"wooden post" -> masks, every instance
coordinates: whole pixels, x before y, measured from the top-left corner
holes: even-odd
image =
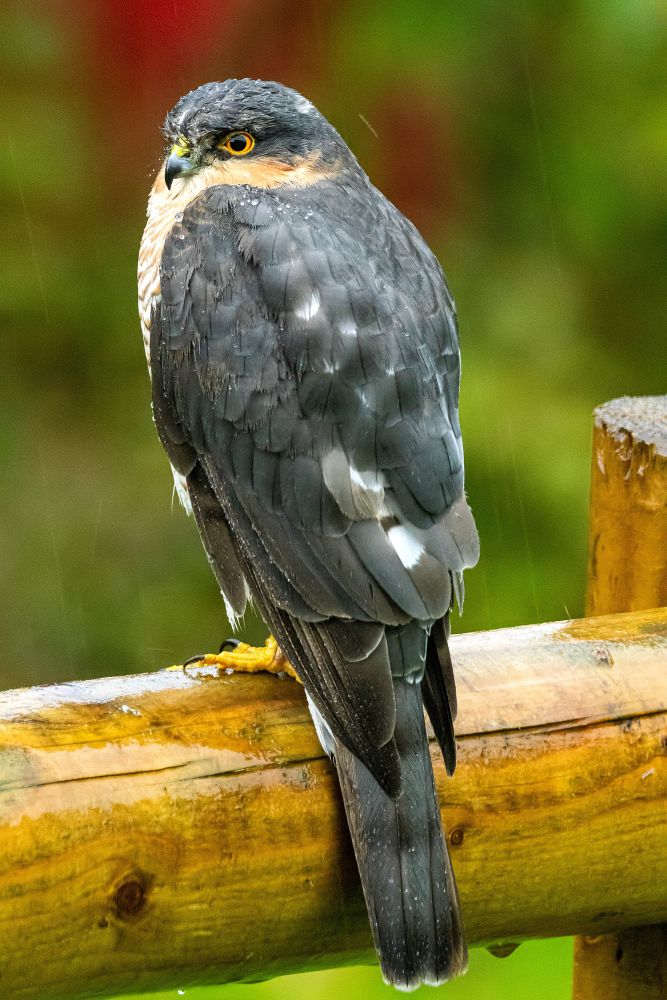
[[[667,925],[653,925],[608,935],[588,935],[575,938],[575,998],[583,1000],[621,1000],[664,1000],[667,995]]]
[[[595,410],[592,463],[587,614],[597,615],[657,607],[667,603],[667,396],[616,399]],[[611,935],[589,935],[575,939],[573,1000],[664,1000],[667,995],[667,925],[642,927]],[[650,853],[645,855],[645,863],[651,865]]]
[[[586,607],[587,615],[599,615],[658,607],[667,604],[667,396],[638,398],[623,397],[600,406],[595,412],[591,484],[588,581]]]

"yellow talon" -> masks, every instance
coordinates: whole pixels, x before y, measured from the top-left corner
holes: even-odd
[[[276,639],[272,636],[268,636],[263,647],[255,647],[241,641],[235,648],[215,654],[206,654],[196,663],[206,666],[214,666],[221,670],[239,672],[254,673],[264,671],[276,674],[286,674],[298,681],[298,677],[292,666],[279,648]]]

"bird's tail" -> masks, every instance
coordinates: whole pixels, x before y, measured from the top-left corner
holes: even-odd
[[[385,982],[408,991],[423,984],[438,985],[466,971],[467,951],[461,923],[456,886],[442,830],[424,721],[420,683],[394,678],[397,715],[395,737],[402,767],[402,792],[395,800],[387,795],[364,764],[336,740],[335,760],[373,935]]]

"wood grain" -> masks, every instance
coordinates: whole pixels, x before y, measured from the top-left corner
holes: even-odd
[[[576,997],[610,1000],[632,1000],[636,998],[653,997],[663,1000],[667,995],[667,930],[664,924],[608,935],[591,935],[578,938],[575,953],[575,969]]]
[[[318,746],[299,684],[267,675],[217,675],[166,670],[157,673],[20,690],[0,695],[0,995],[23,1000],[61,1000],[264,978],[287,972],[374,960],[370,936],[333,770]],[[459,766],[454,779],[447,779],[438,752],[433,749],[436,778],[471,942],[504,946],[528,937],[612,931],[667,919],[667,839],[663,833],[667,784],[667,610],[454,637],[453,648],[460,688]]]
[[[615,399],[595,411],[591,484],[588,580],[586,610],[591,615],[650,608],[667,604],[667,396]],[[580,937],[575,940],[573,1000],[664,1000],[667,995],[667,929],[663,927],[639,927],[616,935]]]
[[[589,559],[586,613],[590,616],[665,606],[667,602],[667,396],[652,397],[623,397],[602,405],[595,411],[589,531]]]

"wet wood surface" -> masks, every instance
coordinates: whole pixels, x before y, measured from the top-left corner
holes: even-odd
[[[647,998],[663,1000],[667,997],[667,927],[663,924],[634,929],[613,934],[582,936],[576,939],[574,976],[575,980],[575,1000],[643,1000]]]
[[[23,1000],[60,1000],[256,979],[305,969],[373,961],[371,939],[333,771],[316,741],[301,686],[286,677],[164,670],[157,673],[19,690],[0,694],[0,995]],[[459,767],[450,781],[433,745],[436,779],[470,941],[504,948],[528,937],[582,933],[592,936],[667,919],[667,840],[665,832],[667,777],[667,609],[459,636],[451,640],[459,687]]]
[[[588,581],[586,611],[590,615],[646,609],[667,604],[667,396],[653,397],[624,397],[605,404],[595,411],[591,484]],[[580,937],[575,940],[573,1000],[664,1000],[667,996],[667,926],[639,927],[615,935]]]
[[[596,408],[594,425],[589,532],[589,560],[586,614],[598,615],[664,606],[667,602],[667,395],[654,397],[622,397]]]

